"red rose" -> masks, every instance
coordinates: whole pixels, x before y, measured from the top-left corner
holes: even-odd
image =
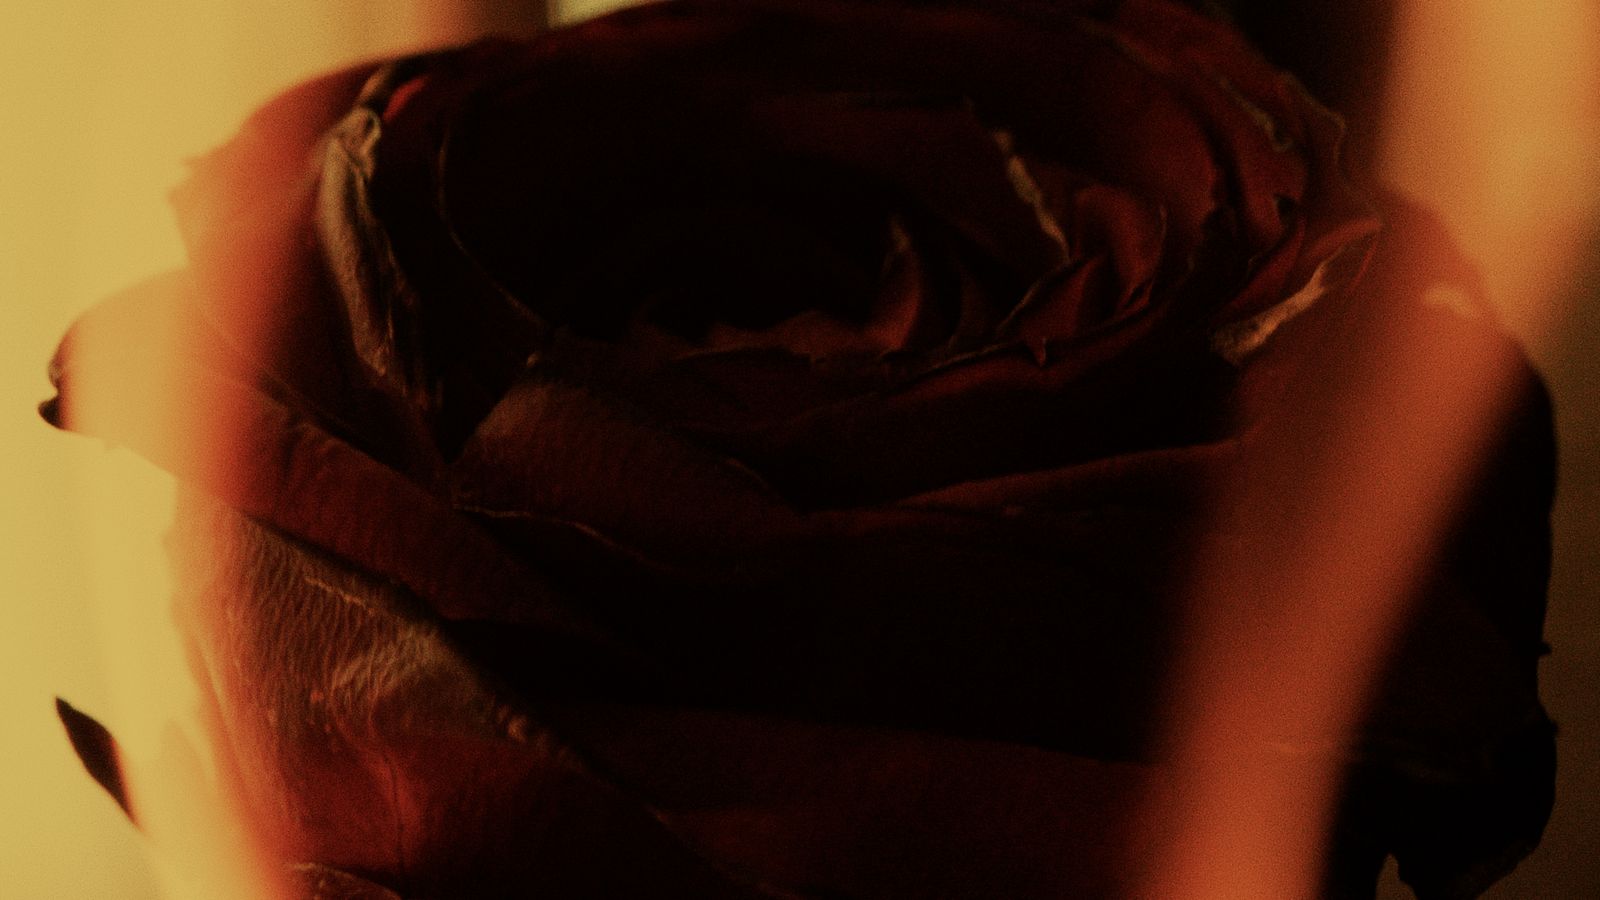
[[[195,486],[180,515],[180,614],[195,644],[238,793],[275,858],[318,866],[308,878],[366,880],[409,896],[1097,896],[1117,890],[1141,853],[1126,819],[1158,781],[1147,762],[1187,554],[1210,524],[1205,502],[1311,354],[1363,300],[1379,216],[1339,169],[1340,122],[1215,22],[1155,0],[934,7],[680,0],[518,42],[487,42],[337,74],[284,95],[198,168],[177,198],[193,268],[105,306],[78,325],[57,358],[55,419],[130,442]],[[1538,831],[1537,807],[1468,856],[1414,845],[1438,812],[1400,763],[1548,739],[1530,682],[1518,682],[1477,731],[1451,719],[1359,770],[1350,829],[1360,853],[1406,852],[1446,878]],[[1536,547],[1494,595],[1518,597],[1501,630],[1507,671],[1531,671],[1540,600]],[[1524,528],[1542,521],[1538,409],[1502,468],[1532,490],[1486,502]],[[179,367],[167,375],[135,335],[155,321],[178,328]],[[1506,823],[1473,774],[1441,765],[1430,774]],[[184,407],[150,415],[129,398],[172,393]],[[1374,838],[1395,796],[1416,821]],[[1490,771],[1540,784],[1539,761]],[[1376,717],[1374,746],[1404,727]],[[1446,603],[1477,609],[1476,587]]]

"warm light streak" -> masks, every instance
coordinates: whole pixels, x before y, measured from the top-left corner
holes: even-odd
[[[1234,529],[1200,557],[1194,656],[1180,670],[1176,810],[1172,852],[1148,897],[1240,899],[1314,897],[1344,743],[1363,706],[1367,687],[1435,540],[1482,451],[1481,436],[1499,411],[1500,360],[1432,340],[1399,316],[1394,324],[1367,333],[1356,377],[1310,387],[1295,418],[1255,449],[1234,489]]]
[[[1546,340],[1567,315],[1577,268],[1600,219],[1600,4],[1592,0],[1541,0],[1535,3],[1498,3],[1487,0],[1414,0],[1401,6],[1400,29],[1379,159],[1388,179],[1436,207],[1484,274],[1489,295],[1515,333],[1537,343]]]
[[[165,196],[183,176],[183,161],[224,141],[253,107],[298,79],[360,58],[466,37],[482,29],[469,3],[296,0],[263,4],[160,0],[139,3],[65,0],[0,4],[0,339],[4,341],[0,433],[5,452],[0,485],[6,508],[0,545],[6,628],[0,630],[0,810],[0,897],[114,897],[124,900],[262,897],[261,880],[224,808],[206,798],[209,764],[193,723],[194,693],[168,612],[170,592],[162,538],[171,514],[172,480],[129,451],[54,432],[30,412],[50,392],[43,373],[51,349],[70,321],[102,296],[185,261]],[[136,834],[78,766],[51,709],[58,693],[111,725],[137,770],[131,788],[149,836]],[[141,857],[151,847],[154,870]]]
[[[1419,566],[1482,452],[1482,437],[1500,411],[1504,373],[1492,358],[1458,353],[1408,332],[1403,316],[1361,348],[1358,368],[1369,376],[1307,390],[1304,418],[1257,450],[1235,490],[1246,530],[1202,555],[1193,650],[1178,676],[1178,723],[1173,730],[1179,806],[1151,812],[1162,848],[1142,896],[1191,900],[1274,900],[1315,897],[1342,742],[1346,740]],[[1416,0],[1400,4],[1399,34],[1382,135],[1382,175],[1441,211],[1483,276],[1494,307],[1527,338],[1542,339],[1559,321],[1580,252],[1594,233],[1600,149],[1600,26],[1595,3],[1574,0],[1509,5],[1485,0]]]

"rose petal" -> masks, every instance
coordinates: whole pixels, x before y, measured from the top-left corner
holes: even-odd
[[[558,381],[533,378],[519,381],[481,423],[452,467],[454,504],[486,516],[525,513],[574,521],[641,547],[645,552],[713,548],[718,555],[728,553],[754,534],[766,541],[780,540],[796,527],[794,512],[753,473],[733,461],[713,456],[584,388]]]

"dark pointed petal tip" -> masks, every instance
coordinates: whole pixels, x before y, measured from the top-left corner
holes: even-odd
[[[132,822],[138,822],[131,808],[120,762],[120,752],[116,740],[106,728],[95,719],[80,711],[58,696],[55,701],[57,714],[67,733],[73,749],[93,779],[110,794]]]
[[[38,406],[38,412],[42,419],[53,427],[60,429],[64,429],[61,399],[58,395],[42,402]],[[58,705],[62,702],[58,700]]]

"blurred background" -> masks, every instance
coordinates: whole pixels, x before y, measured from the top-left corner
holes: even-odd
[[[100,296],[184,261],[164,197],[183,176],[183,161],[224,141],[253,107],[299,79],[352,60],[460,40],[486,31],[529,31],[547,17],[571,21],[619,4],[612,0],[557,0],[549,10],[519,0],[282,0],[267,5],[189,0],[59,0],[51,4],[9,3],[0,9],[0,448],[0,736],[0,895],[9,898],[150,898],[175,896],[167,873],[146,857],[139,836],[79,767],[55,718],[51,699],[59,694],[114,726],[133,754],[153,752],[163,739],[159,723],[188,704],[180,654],[166,624],[167,590],[160,540],[170,511],[171,483],[132,454],[49,429],[32,410],[50,391],[43,373],[51,350],[71,320]],[[1220,1],[1281,65],[1299,72],[1318,94],[1352,115],[1353,156],[1435,205],[1483,268],[1495,303],[1547,376],[1556,398],[1562,458],[1544,696],[1561,729],[1558,806],[1541,849],[1490,895],[1496,898],[1600,898],[1600,450],[1600,2],[1592,0],[1507,4],[1482,0],[1350,0],[1340,3]]]

